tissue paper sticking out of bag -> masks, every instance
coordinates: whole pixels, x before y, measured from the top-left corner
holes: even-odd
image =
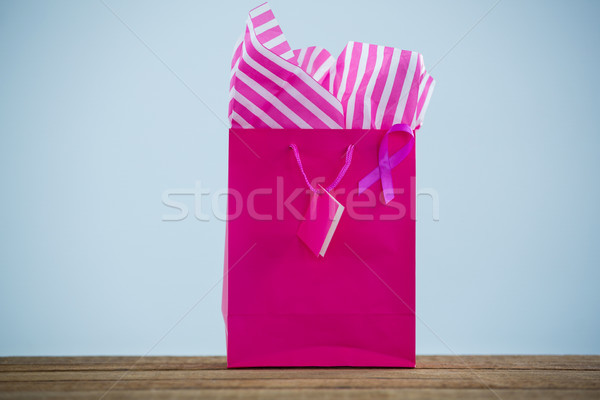
[[[422,55],[416,52],[389,47],[350,41],[336,59],[325,49],[316,46],[295,50],[291,49],[268,4],[264,4],[250,11],[246,25],[245,32],[235,46],[231,68],[229,115],[232,128],[321,129],[389,129],[395,124],[407,124],[415,131],[421,126],[435,83],[425,68]]]

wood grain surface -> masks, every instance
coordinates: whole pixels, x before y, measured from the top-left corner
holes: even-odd
[[[256,399],[360,399],[364,398],[447,399],[600,399],[600,356],[417,356],[417,369],[365,368],[266,368],[226,370],[225,357],[16,357],[0,358],[0,399]]]

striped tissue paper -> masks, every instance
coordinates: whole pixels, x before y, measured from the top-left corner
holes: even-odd
[[[336,59],[325,49],[314,46],[297,50],[291,49],[268,4],[265,3],[250,11],[244,33],[235,46],[231,68],[229,114],[231,128],[322,129],[388,129],[397,124],[406,124],[416,131],[421,125],[436,82],[426,71],[422,55],[417,52],[358,42],[349,42]]]

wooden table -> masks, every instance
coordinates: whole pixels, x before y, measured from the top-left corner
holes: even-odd
[[[0,399],[194,399],[199,398],[222,399],[284,399],[307,398],[313,400],[347,398],[461,399],[600,399],[600,356],[419,356],[416,369],[362,368],[291,368],[243,369],[227,370],[224,357],[23,357],[0,358]]]

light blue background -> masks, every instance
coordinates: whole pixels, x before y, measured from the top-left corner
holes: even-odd
[[[193,196],[174,196],[190,208],[189,218],[178,222],[162,222],[163,215],[176,212],[162,204],[163,192],[173,189],[193,190],[197,180],[212,191],[226,187],[227,129],[199,99],[226,121],[229,67],[233,43],[243,30],[246,13],[260,1],[105,1],[118,18],[101,1],[0,1],[0,176],[1,180],[0,295],[0,355],[168,354],[181,355],[225,354],[224,328],[220,312],[224,223],[214,218],[206,223],[193,218]],[[287,2],[275,0],[270,3],[293,48],[318,44],[337,54],[350,39],[420,51],[438,83],[418,139],[418,188],[434,188],[440,195],[440,221],[432,221],[430,199],[420,198],[417,227],[418,353],[600,353],[599,166],[599,85],[600,3],[593,1],[502,1],[462,39],[496,1]]]

